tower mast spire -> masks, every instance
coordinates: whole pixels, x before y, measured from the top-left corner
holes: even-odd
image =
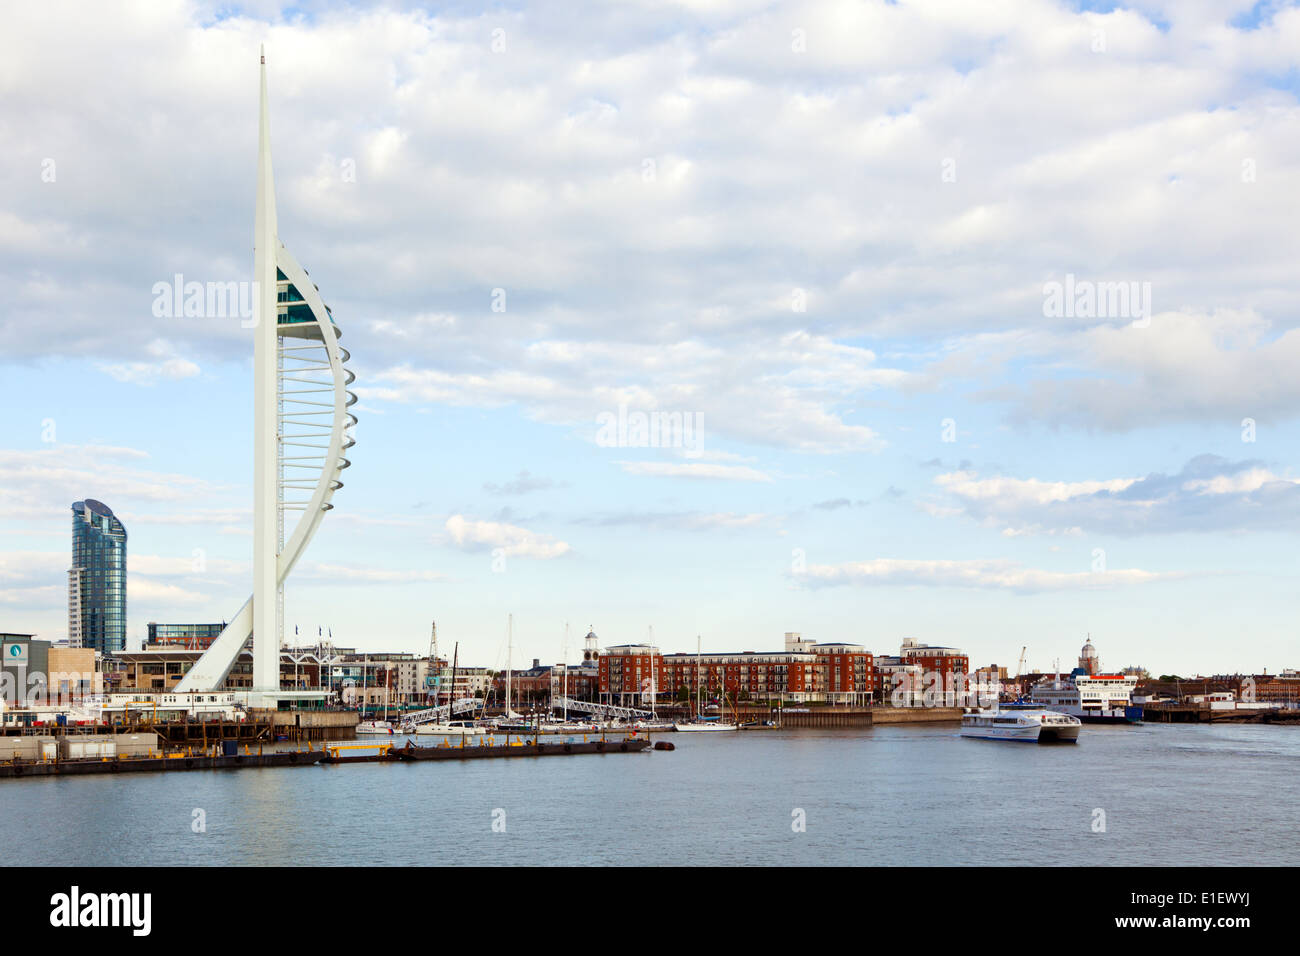
[[[277,224],[271,154],[265,47],[261,47],[258,164],[254,243],[254,417],[253,666],[253,690],[273,694],[279,692],[279,664],[281,607],[277,565],[281,545],[279,529],[278,347],[277,334]]]

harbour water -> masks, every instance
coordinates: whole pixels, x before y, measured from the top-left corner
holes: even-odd
[[[1259,725],[1086,726],[1079,745],[1046,746],[961,739],[954,725],[906,725],[854,730],[791,730],[666,736],[675,752],[468,762],[411,763],[11,780],[0,784],[0,852],[8,862],[38,865],[447,865],[559,864],[1138,865],[1292,864],[1300,798],[1292,785],[1300,768],[1300,729]]]

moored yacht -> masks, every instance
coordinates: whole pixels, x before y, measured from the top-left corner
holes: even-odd
[[[697,721],[681,722],[674,723],[673,728],[678,732],[710,732],[735,731],[739,729],[738,725],[719,721],[701,720]]]
[[[394,735],[398,732],[398,728],[390,722],[385,720],[371,720],[367,721],[362,721],[356,726],[355,733],[358,735]]]
[[[697,634],[697,658],[695,682],[696,686],[696,696],[695,717],[690,721],[674,723],[674,730],[678,732],[711,732],[734,731],[739,729],[738,724],[727,723],[721,720],[719,716],[711,717],[705,716],[702,704],[702,691],[704,682],[701,678],[700,671],[700,662],[702,658],[700,648],[700,639]],[[723,698],[725,707],[725,679],[723,685]]]
[[[466,721],[455,721],[447,723],[441,723],[433,722],[407,725],[403,729],[407,734],[439,736],[478,736],[487,734],[491,732],[491,728],[476,725],[472,722]]]
[[[982,710],[962,716],[961,736],[978,739],[1007,740],[1044,743],[1076,743],[1081,729],[1081,721],[1075,717],[1046,710],[1034,705],[1011,705],[998,709]]]

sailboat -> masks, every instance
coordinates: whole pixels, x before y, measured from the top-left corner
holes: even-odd
[[[453,737],[458,736],[467,737],[483,735],[487,732],[486,728],[476,725],[474,721],[451,720],[456,693],[456,681],[458,666],[458,653],[459,641],[454,644],[450,686],[447,696],[447,716],[445,720],[417,724],[409,723],[403,726],[403,731],[408,734],[432,736]],[[434,697],[435,708],[440,706],[441,686]],[[431,653],[430,657],[434,660],[436,665],[436,653]]]
[[[512,661],[513,639],[513,614],[509,614],[508,619],[508,639],[506,669],[505,700],[504,714],[493,723],[494,727],[499,730],[515,733],[524,733],[532,730],[532,725],[523,719],[523,715],[512,711]]]
[[[387,717],[388,713],[390,685],[389,680],[390,672],[386,670],[385,701],[385,720],[371,720],[359,722],[355,730],[356,735],[382,735],[390,736],[398,734],[398,729]],[[368,668],[368,657],[364,657],[363,662],[363,707],[365,699],[366,676]]]
[[[637,720],[632,724],[632,728],[637,731],[661,731],[674,730],[675,724],[671,721],[659,718],[657,714],[658,679],[655,664],[656,657],[652,650],[650,662],[650,682],[648,690],[651,714],[650,718]],[[649,646],[654,649],[653,625],[649,627]]]
[[[701,663],[700,638],[697,634],[697,656],[696,677],[697,691],[696,714],[693,720],[686,722],[674,722],[674,729],[679,732],[714,732],[735,731],[739,729],[738,725],[724,722],[719,718],[711,719],[703,717],[701,710],[701,701],[700,697],[702,690]],[[725,680],[722,688],[725,702]]]

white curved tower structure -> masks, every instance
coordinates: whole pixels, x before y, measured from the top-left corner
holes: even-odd
[[[357,399],[347,388],[355,378],[344,364],[350,356],[338,343],[342,334],[315,284],[278,238],[271,158],[265,56],[261,57],[260,127],[254,246],[254,480],[253,595],[175,688],[180,693],[218,690],[250,637],[253,642],[253,695],[258,705],[275,707],[278,700],[294,694],[280,691],[279,662],[282,639],[282,595],[284,582],[317,529],[349,463],[343,453],[355,443],[347,430],[357,422],[349,409]],[[298,515],[291,531],[287,519]]]

